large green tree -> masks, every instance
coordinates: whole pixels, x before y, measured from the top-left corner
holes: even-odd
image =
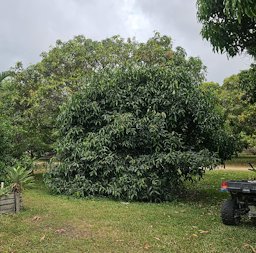
[[[56,139],[55,123],[60,107],[67,99],[67,98],[81,89],[81,80],[104,69],[114,69],[118,67],[132,65],[136,66],[155,65],[164,65],[173,59],[172,43],[170,38],[157,33],[145,43],[140,43],[134,40],[124,40],[120,36],[116,36],[99,41],[94,41],[83,36],[78,36],[73,39],[66,42],[57,41],[55,46],[48,52],[42,53],[42,59],[39,63],[30,66],[24,69],[20,63],[15,66],[14,70],[15,74],[11,80],[3,87],[0,97],[3,101],[0,110],[11,117],[17,130],[17,137],[15,140],[20,148],[36,156],[52,150]],[[195,57],[188,60],[194,63],[194,68],[200,71],[200,80],[203,80],[203,70],[201,61]],[[180,48],[180,53],[186,53]]]
[[[58,149],[60,164],[48,173],[46,181],[51,190],[57,193],[79,196],[99,195],[129,200],[140,200],[149,201],[169,200],[178,189],[182,181],[202,176],[205,170],[213,167],[222,160],[230,157],[234,150],[233,139],[225,132],[224,122],[217,111],[211,97],[203,93],[200,88],[202,67],[198,69],[198,61],[192,58],[188,59],[183,49],[174,50],[172,59],[164,64],[146,65],[139,66],[135,65],[124,66],[120,69],[100,72],[83,82],[83,89],[74,95],[63,109],[59,118],[60,138]]]
[[[0,181],[3,180],[3,177],[6,166],[11,164],[14,157],[14,149],[12,139],[13,141],[13,135],[14,133],[10,118],[2,111],[0,110]],[[0,94],[2,93],[3,88],[7,82],[6,78],[11,76],[13,72],[9,71],[5,71],[0,73]],[[4,98],[0,95],[0,108],[4,102]]]
[[[241,89],[245,92],[245,97],[248,102],[252,104],[255,103],[256,103],[256,65],[254,64],[252,64],[250,68],[250,69],[242,71],[239,73],[240,81],[240,85]]]
[[[243,147],[250,149],[254,152],[256,152],[256,112],[255,89],[255,66],[253,66],[248,70],[242,71],[238,74],[225,79],[223,84],[221,88],[221,92],[219,97],[227,123],[229,124],[235,134],[239,136],[242,141]]]
[[[0,115],[0,181],[3,180],[3,177],[6,166],[11,163],[11,162],[13,158],[13,148],[11,138],[12,140],[12,128],[10,122],[2,115]]]
[[[256,0],[250,0],[197,0],[197,4],[198,10],[197,15],[199,20],[203,25],[201,33],[203,37],[211,42],[215,51],[226,52],[230,56],[234,56],[246,50],[251,56],[256,57]]]

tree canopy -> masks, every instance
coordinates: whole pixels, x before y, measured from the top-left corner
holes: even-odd
[[[83,79],[95,73],[108,69],[113,69],[127,65],[141,66],[158,64],[163,65],[172,60],[173,56],[172,43],[171,38],[167,36],[162,36],[158,33],[154,33],[156,34],[145,43],[140,43],[135,40],[124,40],[120,36],[116,36],[99,41],[95,41],[81,36],[77,36],[73,39],[66,42],[58,40],[55,46],[48,52],[42,53],[42,60],[35,65],[31,65],[24,69],[20,62],[13,69],[14,74],[11,79],[1,87],[0,100],[0,114],[8,115],[16,129],[17,134],[13,141],[20,153],[28,152],[33,156],[38,156],[54,149],[54,145],[57,137],[56,124],[56,119],[59,113],[60,106],[67,101],[67,98],[81,89],[81,84]],[[193,64],[194,68],[200,70],[200,77],[202,81],[204,77],[203,72],[202,63],[199,59],[191,57],[190,60]],[[185,53],[183,49],[179,48],[180,55]]]
[[[256,111],[255,88],[255,66],[253,66],[248,70],[242,71],[238,74],[225,79],[223,84],[221,88],[221,92],[219,98],[223,109],[224,115],[234,134],[238,135],[242,142],[242,147],[250,149],[254,154],[256,151]]]
[[[125,40],[118,36],[95,42],[80,35],[67,42],[57,41],[55,46],[48,52],[42,53],[42,61],[23,69],[22,63],[17,63],[10,78],[2,78],[0,88],[0,170],[14,159],[26,154],[37,157],[49,151],[57,150],[59,165],[47,174],[46,181],[51,190],[55,192],[78,196],[102,195],[121,199],[155,201],[171,199],[184,181],[202,177],[207,168],[212,168],[220,162],[230,158],[237,148],[230,126],[231,120],[225,122],[223,116],[233,114],[221,107],[220,95],[222,91],[216,83],[203,83],[205,68],[200,59],[196,57],[187,57],[185,50],[180,47],[173,49],[171,37],[156,34],[144,44],[131,39]],[[241,73],[240,88],[249,83],[243,90],[243,95],[253,107],[255,100],[254,83],[255,69]]]
[[[39,156],[48,151],[52,151],[57,135],[55,125],[60,106],[66,101],[69,96],[78,91],[81,87],[81,80],[86,77],[107,68],[112,69],[126,64],[145,65],[164,64],[172,58],[171,39],[167,36],[162,36],[158,32],[145,43],[140,43],[134,40],[124,40],[120,36],[116,36],[100,41],[94,41],[83,36],[77,36],[73,39],[66,42],[58,40],[53,48],[48,52],[42,53],[42,60],[35,65],[31,65],[24,69],[20,62],[13,69],[14,74],[11,79],[5,79],[1,88],[0,99],[0,113],[9,117],[16,132],[14,140],[15,145],[20,152],[28,152],[35,156]],[[202,62],[193,57],[195,68],[201,68]]]
[[[165,64],[145,65],[138,66],[134,65],[124,66],[119,69],[100,72],[85,80],[81,91],[77,92],[63,108],[59,118],[60,139],[58,150],[60,165],[52,169],[46,177],[46,182],[53,192],[77,196],[108,196],[121,199],[150,201],[169,200],[178,189],[183,180],[193,179],[202,176],[207,168],[212,168],[223,159],[229,158],[234,151],[233,138],[226,132],[223,120],[217,111],[211,97],[204,94],[200,89],[202,66],[198,68],[197,61],[187,58],[184,50],[172,51],[172,59]]]
[[[0,85],[2,81],[9,76],[11,76],[13,73],[10,71],[3,71],[5,72],[0,72]]]
[[[226,52],[230,56],[234,56],[246,50],[251,56],[256,57],[256,2],[253,0],[245,0],[241,1],[237,0],[197,0],[197,4],[198,10],[197,15],[199,20],[203,26],[201,32],[202,36],[212,44],[215,51]]]

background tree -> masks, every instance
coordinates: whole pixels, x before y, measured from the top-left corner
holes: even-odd
[[[240,84],[241,89],[245,92],[245,98],[248,102],[252,104],[256,102],[256,65],[254,64],[252,64],[249,70],[245,70],[240,72],[239,74]]]
[[[115,36],[101,41],[93,41],[82,36],[78,36],[67,42],[57,41],[55,46],[48,52],[42,53],[42,59],[39,63],[30,66],[24,69],[19,62],[14,68],[15,76],[2,88],[0,96],[3,102],[0,106],[0,110],[12,119],[12,125],[16,127],[16,135],[15,142],[20,151],[28,152],[33,156],[39,156],[48,151],[52,151],[57,135],[55,126],[60,106],[73,94],[81,89],[81,81],[85,78],[104,69],[113,69],[123,66],[128,66],[132,64],[133,66],[164,65],[173,59],[173,53],[171,39],[166,36],[162,36],[158,33],[154,33],[156,34],[145,43],[139,43],[134,40],[129,39],[126,41],[119,36]],[[204,79],[202,64],[199,59],[190,57],[186,64],[193,62],[194,68],[200,70],[200,80]],[[181,48],[177,51],[182,56],[185,52]],[[175,61],[183,61],[182,57],[175,57]],[[194,77],[198,82],[198,77]]]
[[[197,15],[199,20],[203,26],[201,31],[202,37],[210,41],[213,46],[214,51],[226,52],[230,56],[234,56],[246,50],[251,56],[256,57],[256,2],[251,0],[245,0],[241,1],[235,0],[197,0],[197,4],[198,10]]]
[[[233,132],[241,138],[243,145],[241,147],[248,148],[255,153],[256,147],[256,110],[255,93],[253,92],[255,80],[255,71],[254,67],[246,71],[243,71],[238,74],[225,79],[222,88],[221,86],[220,102],[221,102],[226,120],[232,129]]]
[[[230,56],[234,56],[246,50],[251,56],[256,57],[256,1],[246,0],[242,1],[234,0],[197,0],[198,13],[197,14],[199,20],[203,25],[201,33],[204,38],[210,41],[213,46],[214,51],[226,52]],[[227,123],[230,124],[235,134],[238,134],[242,139],[245,146],[254,150],[256,142],[255,126],[256,124],[255,119],[256,81],[255,83],[256,69],[253,64],[250,69],[242,72],[238,75],[233,76],[225,80],[223,85],[221,99],[224,111],[227,118]]]
[[[5,72],[0,72],[0,85],[2,81],[6,78],[12,75],[13,73],[10,71],[3,71]]]
[[[234,150],[233,139],[225,130],[224,123],[221,117],[215,109],[213,101],[199,89],[201,81],[202,63],[200,68],[197,60],[187,59],[185,51],[180,48],[173,52],[172,59],[164,64],[160,64],[152,66],[145,64],[141,66],[131,65],[112,71],[103,71],[84,81],[83,89],[74,95],[67,105],[63,107],[59,120],[60,138],[58,153],[61,162],[58,167],[51,170],[46,177],[46,182],[52,191],[69,195],[82,196],[98,195],[129,200],[157,201],[171,199],[181,184],[183,180],[191,180],[202,176],[206,168],[212,168],[221,160],[229,158]]]
[[[216,107],[219,107],[220,105],[220,101],[221,87],[218,83],[214,82],[204,82],[200,84],[200,88],[207,96],[207,93],[216,104]],[[220,108],[219,110],[221,110]]]
[[[11,140],[12,138],[12,128],[9,121],[4,116],[0,115],[0,181],[3,180],[3,177],[6,166],[11,164],[13,157],[13,149]]]
[[[211,100],[214,105],[215,103],[215,111],[224,118],[225,118],[225,112],[222,101],[222,86],[215,82],[204,82],[200,84],[200,88],[205,95]],[[226,127],[227,130],[229,127],[228,121],[225,127]],[[231,129],[230,130],[231,132]]]

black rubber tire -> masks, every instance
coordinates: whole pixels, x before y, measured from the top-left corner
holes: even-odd
[[[227,199],[223,204],[221,210],[221,216],[223,224],[228,225],[238,225],[240,222],[241,218],[239,215],[238,216],[236,211],[238,208],[237,204],[235,200],[236,199]]]
[[[256,225],[256,217],[254,217],[250,219],[253,225]]]

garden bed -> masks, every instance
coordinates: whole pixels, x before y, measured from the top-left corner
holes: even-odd
[[[22,197],[21,193],[10,193],[4,196],[0,197],[0,214],[7,213],[15,213],[19,212],[22,207]]]

